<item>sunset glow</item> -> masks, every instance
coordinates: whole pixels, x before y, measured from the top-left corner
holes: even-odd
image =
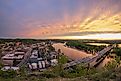
[[[94,35],[79,36],[66,36],[54,37],[50,37],[50,39],[91,39],[104,40],[120,40],[121,38],[121,34],[96,34]]]
[[[13,1],[5,0],[1,0],[0,3],[0,18],[1,16],[0,22],[1,20],[0,27],[0,37],[7,37],[14,38],[18,37],[23,38],[44,38],[49,39],[47,38],[66,39],[121,39],[121,0],[72,0],[74,1],[66,0],[59,0],[61,1],[55,0],[51,0],[53,1],[47,0],[39,0],[35,1],[31,0],[24,1],[26,0],[17,1],[11,0]]]

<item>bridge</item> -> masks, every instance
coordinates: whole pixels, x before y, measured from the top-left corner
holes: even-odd
[[[67,63],[63,65],[65,69],[66,68],[82,63],[89,64],[93,62],[99,63],[97,62],[101,60],[100,59],[105,57],[109,54],[105,54],[112,49],[112,47],[113,49],[115,45],[110,45],[112,46],[109,46],[100,51],[96,53],[98,55],[94,57],[87,57],[82,59],[78,59],[71,62]],[[94,65],[96,65],[95,63]]]

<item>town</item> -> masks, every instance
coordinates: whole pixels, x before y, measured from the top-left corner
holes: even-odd
[[[5,44],[1,44],[1,47],[3,51],[2,52],[1,60],[4,65],[5,66],[1,69],[5,71],[11,69],[15,70],[19,70],[20,67],[24,65],[28,65],[26,66],[31,70],[40,70],[45,69],[50,66],[54,66],[57,65],[58,61],[57,59],[58,57],[58,51],[57,53],[54,49],[53,51],[54,48],[51,46],[51,42],[49,43],[47,43],[43,42],[29,45],[25,44],[24,44],[21,42],[13,43],[12,42]]]
[[[50,77],[50,78],[59,76],[64,77],[76,77],[81,75],[83,76],[87,75],[87,72],[91,77],[91,72],[92,70],[95,74],[95,71],[99,71],[100,74],[100,70],[105,71],[104,68],[106,68],[107,69],[110,65],[110,68],[119,68],[120,66],[120,55],[121,51],[120,46],[120,40],[118,44],[109,41],[105,41],[108,44],[98,46],[96,45],[90,45],[94,43],[94,40],[92,41],[91,40],[86,42],[82,40],[72,40],[74,41],[68,40],[36,40],[24,39],[22,40],[18,39],[14,40],[10,39],[12,40],[1,40],[0,49],[0,58],[1,58],[0,62],[0,66],[1,76],[6,77],[6,75],[14,77],[14,73],[12,74],[8,72],[14,71],[16,75],[15,76],[19,75],[20,77],[37,76],[42,76],[42,78],[47,77],[45,78]],[[101,42],[105,42],[104,41],[100,41],[100,43],[101,45]],[[89,42],[92,42],[91,44],[87,43]],[[95,41],[95,42],[99,42],[99,41]],[[24,71],[21,70],[24,69]],[[24,75],[24,76],[21,75],[25,74]]]

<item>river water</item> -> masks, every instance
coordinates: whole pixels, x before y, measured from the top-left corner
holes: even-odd
[[[74,60],[77,59],[84,58],[90,56],[94,56],[91,54],[87,54],[87,53],[73,48],[65,47],[63,43],[57,43],[53,44],[53,46],[57,52],[58,49],[60,49],[62,53],[65,53],[63,54]]]
[[[99,46],[104,45],[108,46],[110,44],[102,43],[85,43],[87,44]]]
[[[70,48],[65,46],[65,47],[63,43],[55,43],[55,44],[53,44],[53,46],[55,48],[56,52],[59,48],[63,54],[64,53],[64,55],[68,56],[70,59],[76,60],[76,59],[81,59],[81,58],[84,58],[90,56],[90,57],[94,57],[94,55],[91,54],[88,54],[85,52],[73,48]],[[105,65],[113,59],[107,58],[107,57],[102,61],[102,63],[99,64],[98,68],[104,67]],[[98,45],[102,45],[102,44],[98,44]],[[103,45],[105,45],[103,44]],[[120,45],[121,46],[121,44]],[[93,44],[94,45],[94,44]],[[107,45],[107,44],[106,44]]]
[[[87,44],[99,46],[104,45],[108,46],[109,45],[111,44],[101,43],[85,43]],[[118,47],[121,47],[121,44],[118,44]]]

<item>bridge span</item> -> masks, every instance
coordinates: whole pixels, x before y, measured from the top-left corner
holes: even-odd
[[[115,45],[110,45],[112,46],[109,46],[100,51],[96,53],[98,55],[94,57],[87,57],[82,59],[78,59],[71,62],[67,63],[63,65],[65,69],[66,68],[82,63],[89,64],[93,62],[98,63],[98,61],[102,58],[106,57],[108,54],[105,54],[112,49],[112,47],[113,49]],[[94,65],[96,65],[95,63]]]

